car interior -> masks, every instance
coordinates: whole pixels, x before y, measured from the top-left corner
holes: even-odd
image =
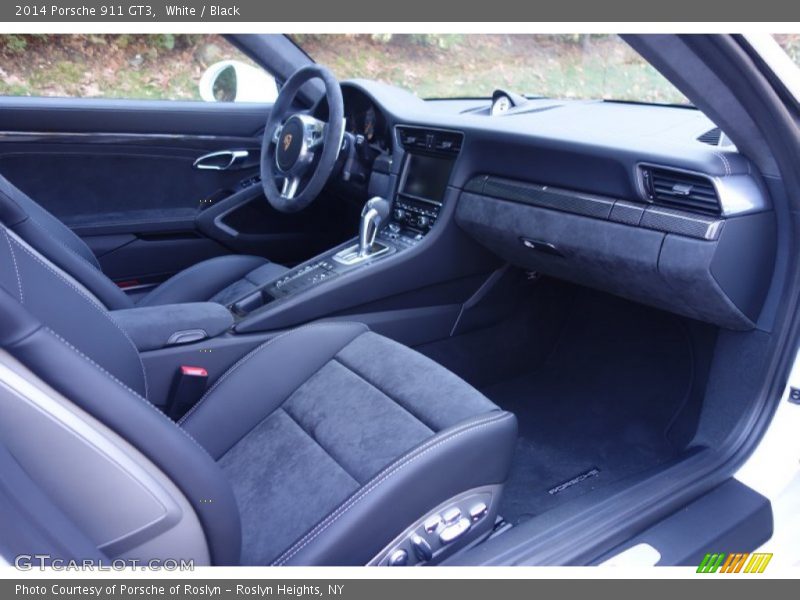
[[[681,469],[711,486],[729,477],[700,477],[702,461],[720,458],[732,438],[754,428],[754,412],[773,359],[791,237],[776,214],[784,202],[782,178],[742,152],[713,108],[518,97],[499,89],[491,99],[427,100],[375,80],[340,81],[281,36],[243,36],[235,42],[257,59],[279,54],[286,64],[274,105],[3,98],[0,104],[0,285],[2,365],[2,505],[7,508],[7,547],[81,558],[179,556],[214,565],[352,565],[517,564],[566,560],[535,554],[555,531],[606,515],[611,500],[652,518],[674,512],[660,500],[619,502],[636,491],[675,499],[691,488]],[[604,537],[589,527],[565,540],[596,534],[603,544],[573,556],[575,564],[597,561],[645,526],[628,514],[626,536]]]

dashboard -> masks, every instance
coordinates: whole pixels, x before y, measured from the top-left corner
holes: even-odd
[[[772,279],[776,249],[775,218],[765,183],[752,163],[721,136],[714,137],[715,124],[698,110],[681,107],[538,98],[527,100],[515,110],[491,112],[492,100],[461,99],[426,101],[398,88],[366,79],[342,82],[347,132],[370,148],[361,192],[390,198],[406,212],[406,224],[424,219],[431,233],[452,226],[500,259],[522,268],[605,291],[730,329],[743,330],[755,328]],[[444,197],[442,216],[438,218],[411,204],[418,196]],[[420,161],[417,154],[447,154],[448,169],[433,168],[435,160]],[[315,115],[325,119],[325,104],[315,107]]]

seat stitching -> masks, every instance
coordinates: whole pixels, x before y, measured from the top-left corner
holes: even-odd
[[[11,239],[6,229],[3,227],[3,232],[9,248],[11,254],[14,267],[16,274],[19,292],[20,299],[20,303],[24,305],[24,299],[23,288],[22,283],[15,252],[11,243]]]
[[[343,361],[338,354],[332,358],[348,371],[387,398],[432,432],[435,433],[440,429],[435,428],[424,420],[407,406],[394,397],[367,378],[355,368]]]
[[[37,220],[33,215],[26,211],[20,205],[20,208],[24,211],[27,218],[33,224],[48,237],[55,241],[67,250],[71,252],[97,270],[99,266],[92,264],[89,260],[56,236]],[[11,202],[19,206],[18,202],[5,192],[2,192],[5,197]],[[16,190],[24,196],[25,196],[24,191]],[[69,229],[69,228],[64,222],[60,223]],[[29,197],[28,200],[36,204]]]
[[[458,427],[443,437],[433,439],[400,459],[375,476],[372,481],[344,503],[271,564],[275,566],[283,565],[331,526],[348,511],[384,482],[400,471],[420,458],[444,444],[472,431],[481,429],[499,421],[511,417],[510,413],[504,413],[496,415]]]
[[[76,250],[57,237],[49,231],[33,217],[29,215],[29,220],[42,232],[62,247],[90,266],[96,271],[99,270],[97,265],[92,263],[89,259],[82,255]]]
[[[301,422],[282,405],[276,410],[280,410],[287,415],[290,420],[296,424],[299,429],[327,454],[342,470],[345,473],[360,487],[362,484],[360,480],[352,473],[338,460],[332,454],[312,433],[305,428]]]
[[[719,158],[720,158],[724,165],[726,175],[731,175],[732,171],[728,160],[724,153],[717,152],[713,153]]]
[[[292,334],[314,327],[323,328],[332,326],[336,327],[344,325],[353,325],[355,322],[342,321],[338,322],[319,322],[307,324],[302,326],[285,332],[264,342],[252,350],[225,371],[222,375],[200,399],[177,423],[183,424],[199,407],[232,373],[251,359],[262,350],[279,340]],[[366,326],[359,323],[366,330]]]
[[[45,332],[46,331],[87,362],[96,368],[96,369],[155,412],[155,413],[168,422],[173,425],[207,455],[213,460],[209,452],[187,431],[177,425],[162,412],[146,399],[96,362],[77,348],[64,338],[48,327],[44,327]]]
[[[510,416],[510,413],[503,413],[499,416],[494,415],[485,419],[460,426],[449,433],[444,437],[434,438],[398,460],[373,478],[372,482],[363,488],[332,513],[276,560],[273,564],[278,566],[284,564],[332,525],[348,511],[381,484],[395,474],[410,464],[447,442],[457,438],[469,432],[485,427]]]
[[[132,347],[139,361],[144,383],[145,396],[149,395],[148,383],[145,368],[138,349],[133,341],[120,325],[113,319],[104,306],[101,305],[98,301],[87,294],[74,284],[56,269],[46,262],[31,250],[14,238],[10,238],[23,250],[37,262],[53,274],[83,298],[119,330]],[[8,235],[7,230],[4,230],[7,237]]]
[[[285,411],[284,405],[287,403],[302,386],[316,376],[323,369],[332,361],[328,361],[317,369],[306,378],[305,381],[300,382],[295,389],[288,393],[286,397],[279,403],[273,411],[268,413],[264,416],[245,432],[241,436],[234,444],[234,446],[244,437],[248,435],[277,411],[282,409]],[[231,448],[229,448],[222,453],[223,457]]]

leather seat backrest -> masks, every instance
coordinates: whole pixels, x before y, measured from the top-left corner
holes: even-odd
[[[0,226],[0,345],[50,385],[126,439],[163,470],[182,491],[197,513],[206,533],[213,562],[220,564],[236,564],[239,558],[241,538],[239,515],[230,485],[217,464],[199,444],[146,400],[147,384],[139,354],[132,342],[97,299],[91,293],[4,226]]]
[[[77,280],[110,310],[133,307],[133,301],[103,273],[97,260],[90,248],[64,224],[20,190],[0,175],[0,221],[50,261]]]

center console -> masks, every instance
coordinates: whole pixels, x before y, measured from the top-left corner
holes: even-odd
[[[378,235],[383,239],[394,240],[405,246],[413,245],[420,241],[433,227],[438,219],[455,159],[460,151],[463,140],[463,133],[404,126],[396,127],[398,141],[406,151],[398,189],[393,205],[392,217],[388,227]]]
[[[336,248],[296,267],[278,279],[232,303],[231,311],[238,320],[250,318],[254,313],[269,310],[285,299],[293,297],[332,280],[338,279],[357,269],[364,269],[416,246],[431,232],[439,219],[453,166],[463,142],[463,135],[459,132],[409,126],[396,126],[395,131],[398,144],[403,151],[400,155],[402,160],[398,183],[392,201],[377,197],[367,202],[361,216],[361,227],[358,239]]]
[[[415,127],[397,126],[392,156],[385,154],[373,168],[368,187],[371,199],[363,209],[358,237],[322,253],[243,294],[225,306],[206,304],[195,308],[209,308],[209,315],[182,305],[180,315],[160,317],[161,327],[138,330],[137,310],[128,311],[126,325],[141,348],[150,390],[148,399],[174,416],[183,410],[184,384],[199,378],[194,372],[208,373],[202,379],[208,384],[249,352],[285,330],[320,319],[350,319],[364,323],[375,331],[412,346],[448,336],[460,314],[464,297],[485,280],[485,274],[497,268],[496,259],[464,234],[453,219],[460,191],[449,183],[463,140],[462,133]],[[354,261],[352,254],[363,251]],[[354,235],[359,226],[353,222]],[[202,393],[190,385],[190,391]]]

